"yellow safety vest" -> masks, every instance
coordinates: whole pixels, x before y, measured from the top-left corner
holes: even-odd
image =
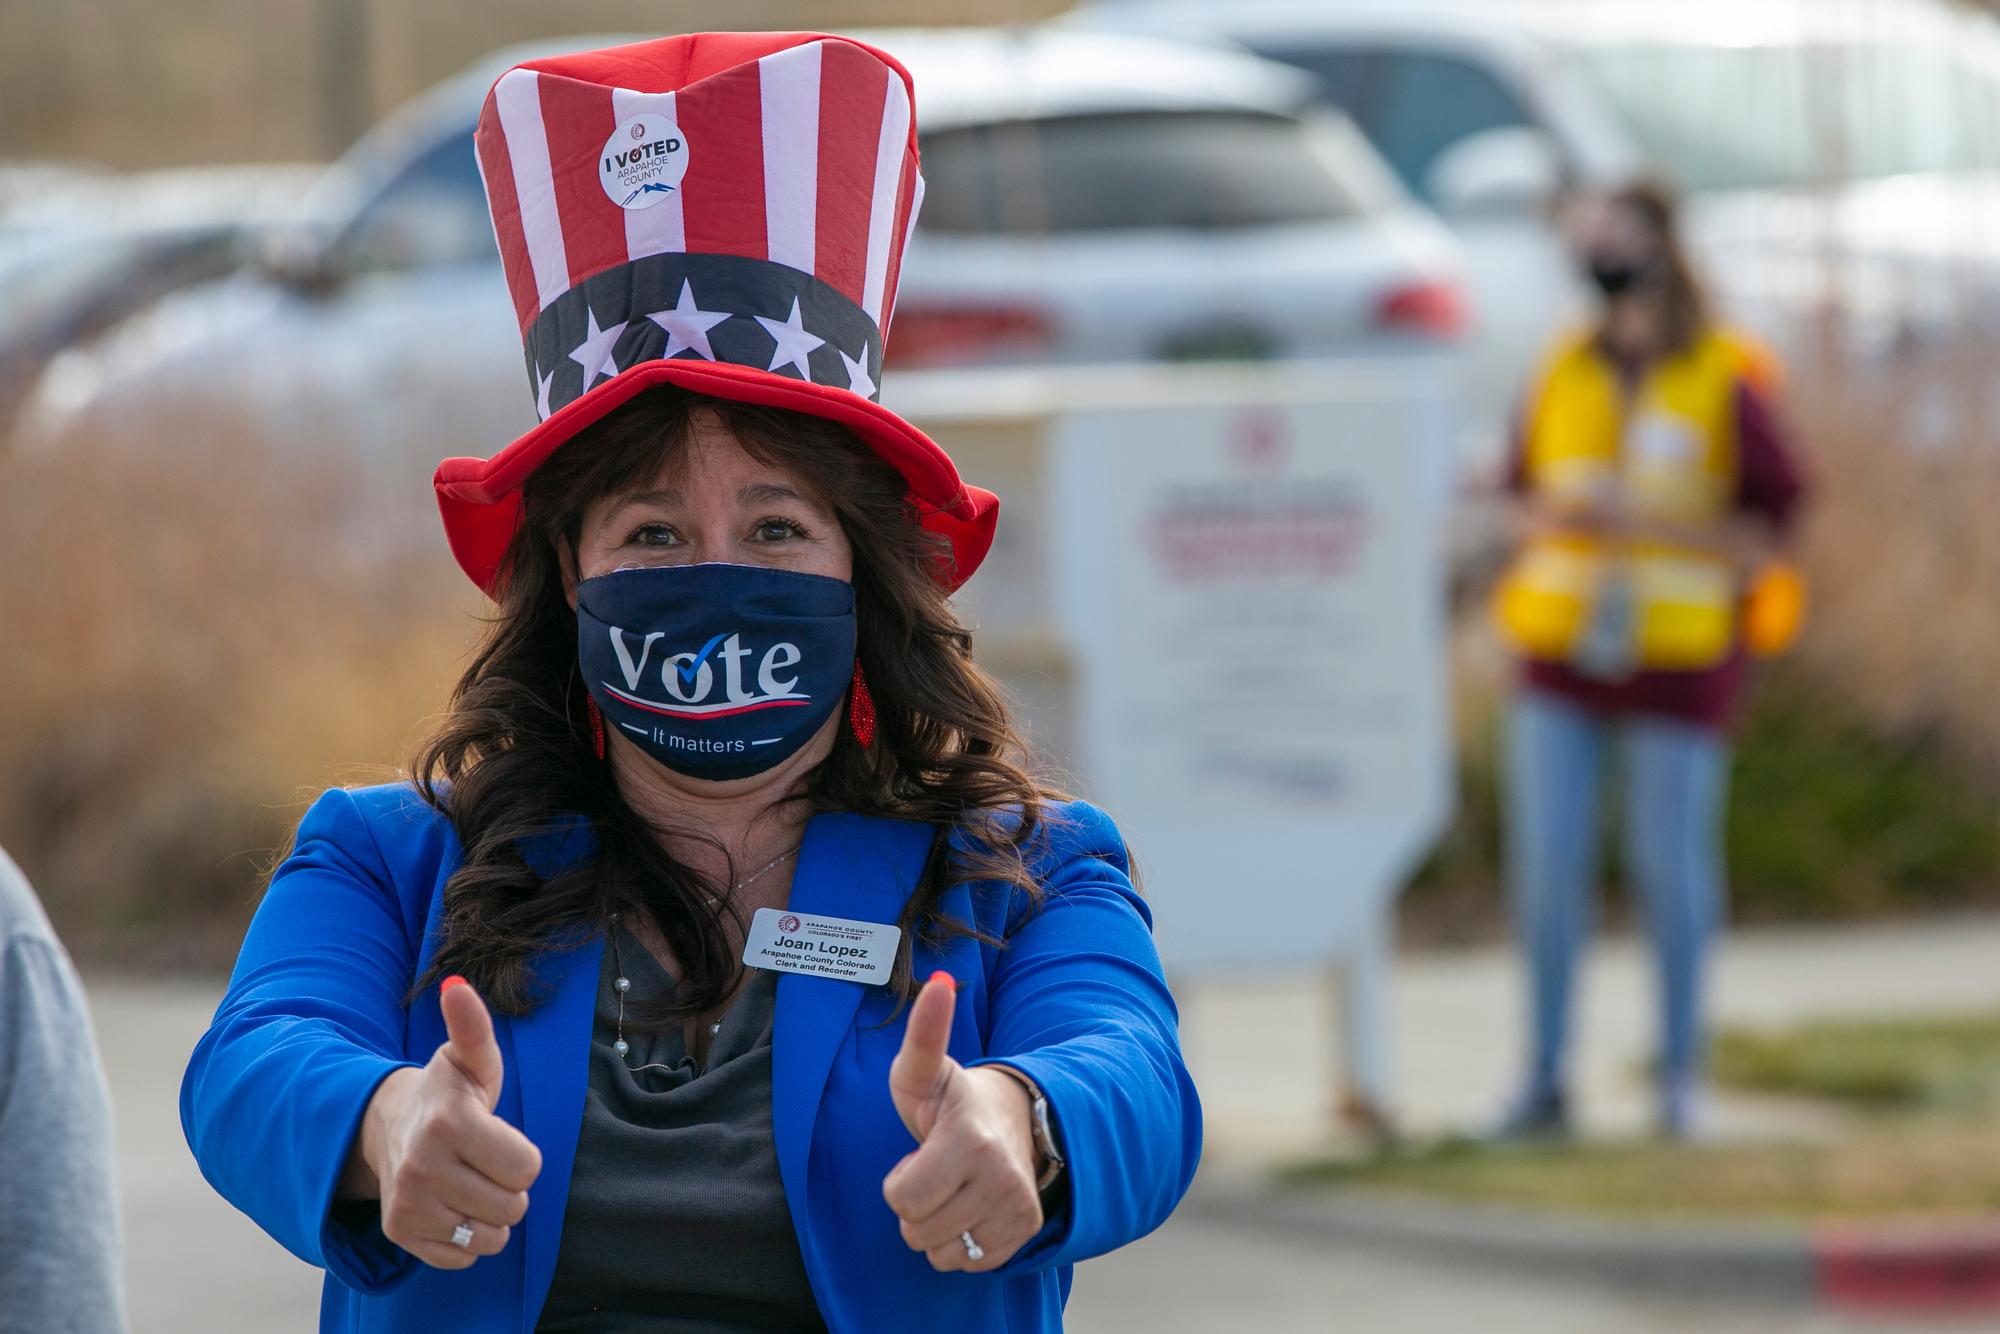
[[[1738,465],[1734,395],[1738,378],[1758,378],[1770,365],[1761,347],[1724,331],[1710,331],[1687,349],[1650,367],[1627,405],[1616,370],[1587,335],[1559,339],[1545,367],[1525,425],[1525,464],[1528,489],[1555,511],[1582,506],[1615,482],[1621,483],[1625,502],[1642,517],[1694,529],[1725,519],[1735,501]],[[1525,543],[1498,587],[1493,611],[1503,636],[1522,654],[1545,661],[1569,662],[1589,623],[1595,600],[1608,575],[1621,574],[1630,582],[1637,667],[1661,670],[1701,670],[1722,663],[1737,643],[1740,582],[1729,561],[1693,548],[1643,538],[1608,543],[1584,534],[1554,534]]]

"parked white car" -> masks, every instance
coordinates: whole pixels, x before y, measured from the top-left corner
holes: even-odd
[[[1315,83],[1278,64],[1230,58],[1204,47],[1030,27],[1010,30],[910,30],[859,34],[903,59],[916,80],[928,192],[903,273],[893,336],[897,367],[995,361],[1119,362],[1216,356],[1282,357],[1434,350],[1461,322],[1456,249],[1432,217],[1409,197],[1343,115],[1309,111]]]
[[[1067,16],[1074,25],[1219,40],[1318,74],[1324,99],[1351,115],[1411,190],[1432,204],[1465,246],[1479,324],[1469,341],[1472,413],[1496,445],[1502,416],[1544,335],[1580,294],[1547,208],[1560,182],[1603,183],[1654,170],[1688,191],[1688,237],[1724,308],[1781,345],[1794,346],[1823,302],[1839,303],[1853,319],[1861,356],[1943,340],[1966,328],[2000,325],[2000,20],[1969,5],[1931,0],[1238,0],[1226,6],[1180,0],[1103,0]]]
[[[1463,322],[1457,245],[1340,114],[1313,108],[1314,81],[1289,67],[1199,45],[1030,28],[859,33],[907,62],[917,83],[928,192],[900,281],[892,366],[1350,354],[1445,359]],[[157,425],[183,409],[257,433],[279,450],[372,463],[415,508],[428,505],[427,472],[446,453],[488,453],[534,422],[512,312],[498,265],[470,142],[478,107],[496,74],[549,46],[504,52],[437,88],[387,121],[328,173],[308,205],[310,221],[260,265],[212,287],[182,294],[95,347],[64,356],[45,376],[29,421],[52,434],[120,420]],[[386,507],[381,524],[430,537],[430,517]],[[583,38],[560,45],[573,50],[620,40]]]
[[[16,406],[53,355],[104,332],[173,292],[208,282],[236,270],[269,231],[295,214],[299,196],[318,176],[320,168],[293,164],[260,164],[255,166],[165,169],[140,173],[0,171],[0,440],[9,433]]]

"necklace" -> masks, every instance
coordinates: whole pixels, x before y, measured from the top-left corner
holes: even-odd
[[[615,1040],[612,1048],[624,1064],[635,1073],[650,1069],[674,1069],[661,1063],[652,1063],[632,1068],[626,1060],[630,1047],[622,1032],[626,996],[632,984],[623,967],[617,936],[620,914],[615,911],[610,916],[613,928],[610,934],[615,973],[614,986],[618,1003]],[[800,847],[794,846],[733,886],[729,893],[740,892],[772,870],[798,853]],[[708,1025],[711,1038],[719,1033],[722,1021],[718,1020]],[[723,896],[709,896],[706,901],[709,906],[720,903]]]

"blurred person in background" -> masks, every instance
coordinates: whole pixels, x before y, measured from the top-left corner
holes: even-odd
[[[229,988],[182,1084],[182,1123],[207,1179],[290,1250],[326,1270],[324,1330],[1022,1331],[1060,1329],[1073,1263],[1130,1242],[1161,1223],[1191,1182],[1201,1121],[1145,908],[1112,821],[1029,776],[1015,728],[947,600],[990,548],[998,501],[964,484],[942,449],[875,400],[898,260],[921,189],[908,74],[871,46],[812,34],[699,34],[530,62],[499,78],[475,139],[543,423],[489,460],[447,459],[435,482],[453,554],[499,607],[410,783],[327,793],[308,811],[253,920]]]
[[[1796,628],[1799,587],[1778,556],[1801,498],[1801,470],[1775,410],[1776,362],[1756,341],[1714,320],[1680,242],[1673,197],[1658,185],[1643,183],[1564,202],[1565,233],[1601,299],[1591,326],[1559,336],[1543,359],[1516,425],[1506,485],[1518,501],[1519,547],[1495,594],[1495,619],[1520,664],[1505,726],[1504,813],[1505,870],[1529,973],[1531,1026],[1527,1077],[1497,1130],[1503,1136],[1563,1135],[1571,1127],[1564,1068],[1578,958],[1592,930],[1604,803],[1615,763],[1623,772],[1622,866],[1642,901],[1657,959],[1662,1028],[1657,1066],[1659,1130],[1676,1138],[1695,1131],[1704,1067],[1702,992],[1706,952],[1727,896],[1723,833],[1731,756],[1729,730],[1751,654],[1777,650]]]
[[[122,1244],[114,1171],[111,1111],[106,1082],[80,980],[29,883],[12,860],[0,851],[0,1082],[0,1334],[109,1334],[126,1329],[122,1291]]]

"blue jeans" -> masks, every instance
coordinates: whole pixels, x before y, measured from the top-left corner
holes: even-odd
[[[1605,789],[1615,741],[1623,767],[1622,866],[1643,900],[1657,957],[1662,1025],[1660,1072],[1665,1089],[1688,1088],[1699,1078],[1704,1057],[1700,994],[1707,946],[1716,927],[1726,892],[1722,834],[1730,758],[1729,740],[1718,728],[1658,716],[1594,714],[1552,693],[1522,688],[1510,702],[1504,804],[1507,873],[1519,937],[1528,960],[1533,1033],[1527,1097],[1543,1097],[1563,1089],[1570,1018],[1570,996],[1579,954],[1591,933]]]

